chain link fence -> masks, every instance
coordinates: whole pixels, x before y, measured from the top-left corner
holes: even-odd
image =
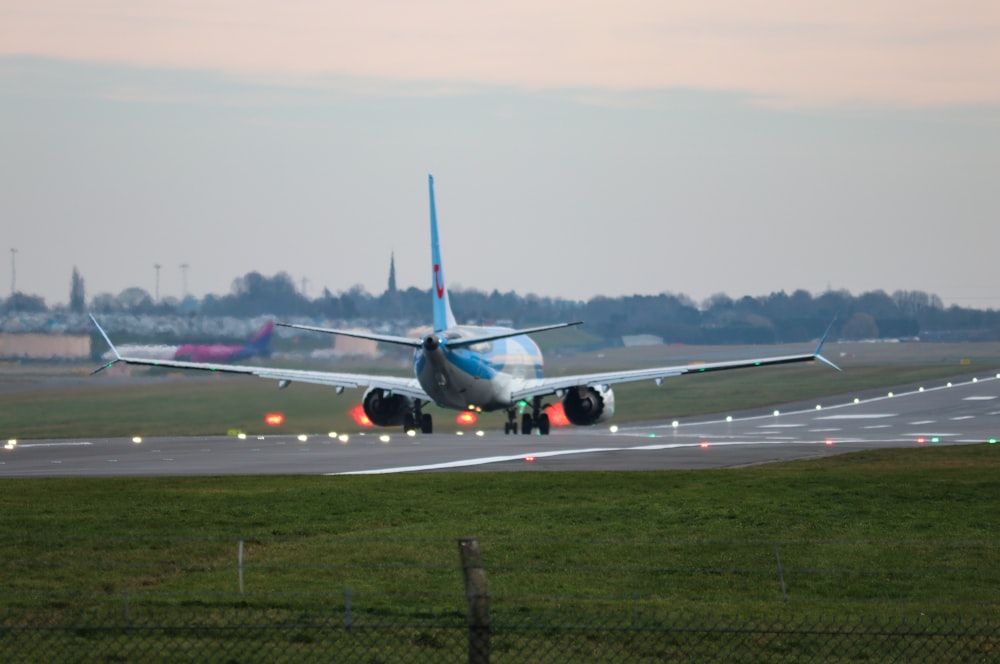
[[[892,619],[875,620],[827,619],[805,616],[786,620],[670,615],[663,616],[607,613],[558,617],[499,610],[485,632],[487,646],[476,648],[464,612],[416,612],[409,615],[345,614],[341,608],[330,612],[280,609],[281,599],[275,597],[274,608],[198,606],[196,602],[152,609],[133,609],[130,616],[93,612],[51,621],[18,619],[10,614],[0,628],[0,653],[7,662],[277,662],[534,662],[547,663],[576,662],[990,662],[1000,660],[1000,631],[993,623],[935,619],[908,620]]]
[[[454,560],[455,540],[431,543],[432,555],[423,556],[427,542],[333,540],[290,563],[288,553],[298,551],[299,540],[219,546],[212,540],[149,540],[133,558],[112,559],[107,541],[91,543],[97,554],[50,558],[51,542],[33,556],[6,562],[6,582],[0,590],[0,659],[5,662],[309,662],[313,661],[378,662],[985,662],[1000,661],[1000,606],[995,566],[955,564],[992,556],[995,542],[626,542],[506,541],[494,543],[484,564],[476,538],[459,539],[459,561]],[[576,551],[553,565],[553,549]]]

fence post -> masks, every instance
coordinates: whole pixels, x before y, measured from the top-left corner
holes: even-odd
[[[244,551],[244,543],[241,538],[238,542],[238,579],[239,593],[242,598],[244,594],[243,565]]]
[[[783,569],[778,551],[777,543],[773,542],[773,548],[776,559],[781,592],[783,601],[787,603],[788,599]]]
[[[462,566],[467,603],[468,659],[469,664],[488,664],[490,657],[490,630],[489,599],[485,572],[482,567],[479,544],[476,538],[459,539],[459,550]]]

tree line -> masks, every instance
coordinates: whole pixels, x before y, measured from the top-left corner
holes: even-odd
[[[665,343],[707,344],[788,343],[817,339],[835,318],[834,333],[840,339],[1000,340],[1000,312],[943,305],[939,297],[920,291],[869,291],[856,296],[844,290],[831,290],[815,296],[804,290],[734,298],[724,294],[713,295],[699,304],[685,295],[668,293],[614,297],[598,296],[582,301],[505,292],[459,289],[450,291],[452,305],[461,322],[521,326],[583,319],[588,333],[611,343],[629,335],[649,334],[662,338]],[[321,296],[310,299],[298,290],[287,272],[269,276],[252,271],[234,280],[229,294],[194,298],[164,298],[157,302],[146,290],[133,286],[116,295],[104,293],[86,301],[83,280],[74,268],[68,311],[78,312],[253,317],[262,315],[342,321],[364,321],[369,325],[387,325],[399,328],[427,324],[431,289],[389,289],[375,296],[359,285],[336,294],[325,288]],[[3,302],[4,312],[50,311],[42,298],[16,293]]]

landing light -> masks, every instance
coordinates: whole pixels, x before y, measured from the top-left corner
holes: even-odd
[[[475,435],[479,437],[483,437],[485,434],[485,432],[481,430],[477,430]]]
[[[726,422],[729,423],[730,423],[733,421],[733,417],[730,415],[729,414],[726,418]]]
[[[925,389],[922,385],[918,390],[920,392],[924,392],[924,388]]]
[[[815,407],[815,411],[816,409],[818,411],[822,409],[822,406],[819,404],[818,403]]]
[[[860,398],[855,397],[854,402],[854,404],[856,404],[860,403]]]
[[[342,443],[348,443],[349,439],[349,438],[348,434],[342,434],[338,436],[338,440]]]
[[[328,433],[328,437],[332,439],[336,439],[338,436],[337,432],[333,431],[332,431]]]
[[[134,436],[132,439],[132,443],[137,444],[141,444],[142,442],[142,437],[140,436]]]
[[[894,393],[890,391],[891,392],[888,392],[887,396],[891,398],[894,396]]]
[[[679,427],[679,421],[675,420],[672,423],[672,427],[676,429],[677,428]]]
[[[412,429],[406,431],[407,436],[414,438],[416,435],[416,431]]]
[[[308,438],[308,436],[304,434],[301,434],[297,436],[297,440],[300,442],[307,442]]]
[[[5,449],[9,450],[13,450],[16,448],[17,444],[17,440],[12,438],[13,439],[8,439],[8,440],[5,445]]]
[[[247,436],[246,433],[242,432],[241,432],[237,434],[237,438],[240,440],[246,440]]]
[[[617,425],[611,425],[609,428],[610,433],[615,434],[613,433],[617,433],[619,429]]]
[[[780,415],[780,411],[776,409],[776,410],[773,411],[773,415],[775,416],[779,416]]]
[[[390,440],[390,436],[387,434],[381,434],[379,438],[380,442],[385,443],[389,443],[391,439]]]

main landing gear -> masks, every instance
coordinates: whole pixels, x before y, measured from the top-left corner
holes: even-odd
[[[405,433],[416,432],[419,427],[420,433],[429,434],[433,433],[433,427],[432,416],[428,413],[422,413],[421,404],[418,403],[412,413],[407,413],[404,417],[404,429]]]
[[[548,414],[542,411],[541,397],[534,397],[532,405],[532,409],[531,413],[523,413],[521,420],[521,433],[524,435],[530,435],[533,430],[537,429],[539,435],[548,435],[550,430],[550,422]],[[504,430],[505,434],[518,434],[517,411],[513,407],[507,410],[508,421],[505,424]]]

